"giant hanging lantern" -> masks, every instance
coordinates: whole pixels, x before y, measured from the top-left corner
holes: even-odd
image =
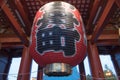
[[[42,67],[44,67],[44,70],[45,74],[49,75],[58,76],[69,75],[71,72],[71,67],[75,66],[81,62],[82,62],[85,57],[86,53],[86,43],[87,45],[86,38],[84,28],[81,16],[77,9],[73,6],[65,2],[57,1],[53,2],[51,2],[46,4],[38,10],[34,19],[31,35],[30,49],[30,53],[34,60]]]

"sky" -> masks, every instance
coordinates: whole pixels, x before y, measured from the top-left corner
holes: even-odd
[[[17,80],[17,74],[19,69],[20,63],[21,58],[13,58],[9,73],[8,78],[8,80]],[[71,76],[65,77],[49,77],[47,76],[43,77],[43,80],[57,80],[55,79],[60,80],[80,80],[79,77],[80,79],[78,68],[77,66],[73,68],[73,72]],[[105,66],[107,63],[108,68],[112,70],[112,72],[116,75],[113,64],[112,65],[111,57],[108,55],[101,55],[100,57],[102,64],[103,70],[105,70]],[[36,77],[37,75],[38,64],[36,62],[35,63],[33,59],[31,74],[31,80],[32,80],[32,77]],[[87,56],[84,61],[85,68],[86,72],[86,75],[90,74],[90,70]]]

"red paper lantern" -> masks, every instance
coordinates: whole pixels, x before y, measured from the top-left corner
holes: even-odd
[[[30,47],[30,53],[33,58],[41,67],[45,67],[47,64],[58,63],[65,63],[70,65],[71,66],[75,66],[81,62],[82,62],[86,55],[86,48],[87,42],[85,34],[84,27],[81,16],[78,10],[73,6],[65,2],[57,1],[53,2],[51,2],[46,4],[38,10],[34,19],[33,25],[32,27]]]

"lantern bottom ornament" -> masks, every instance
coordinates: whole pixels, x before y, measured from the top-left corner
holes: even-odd
[[[63,63],[54,63],[46,65],[46,67],[44,67],[44,73],[49,76],[67,76],[71,74],[72,72],[71,68],[72,68],[69,64]]]

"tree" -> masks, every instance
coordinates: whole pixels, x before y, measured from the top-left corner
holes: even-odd
[[[92,76],[88,74],[86,77],[86,80],[92,80]]]

